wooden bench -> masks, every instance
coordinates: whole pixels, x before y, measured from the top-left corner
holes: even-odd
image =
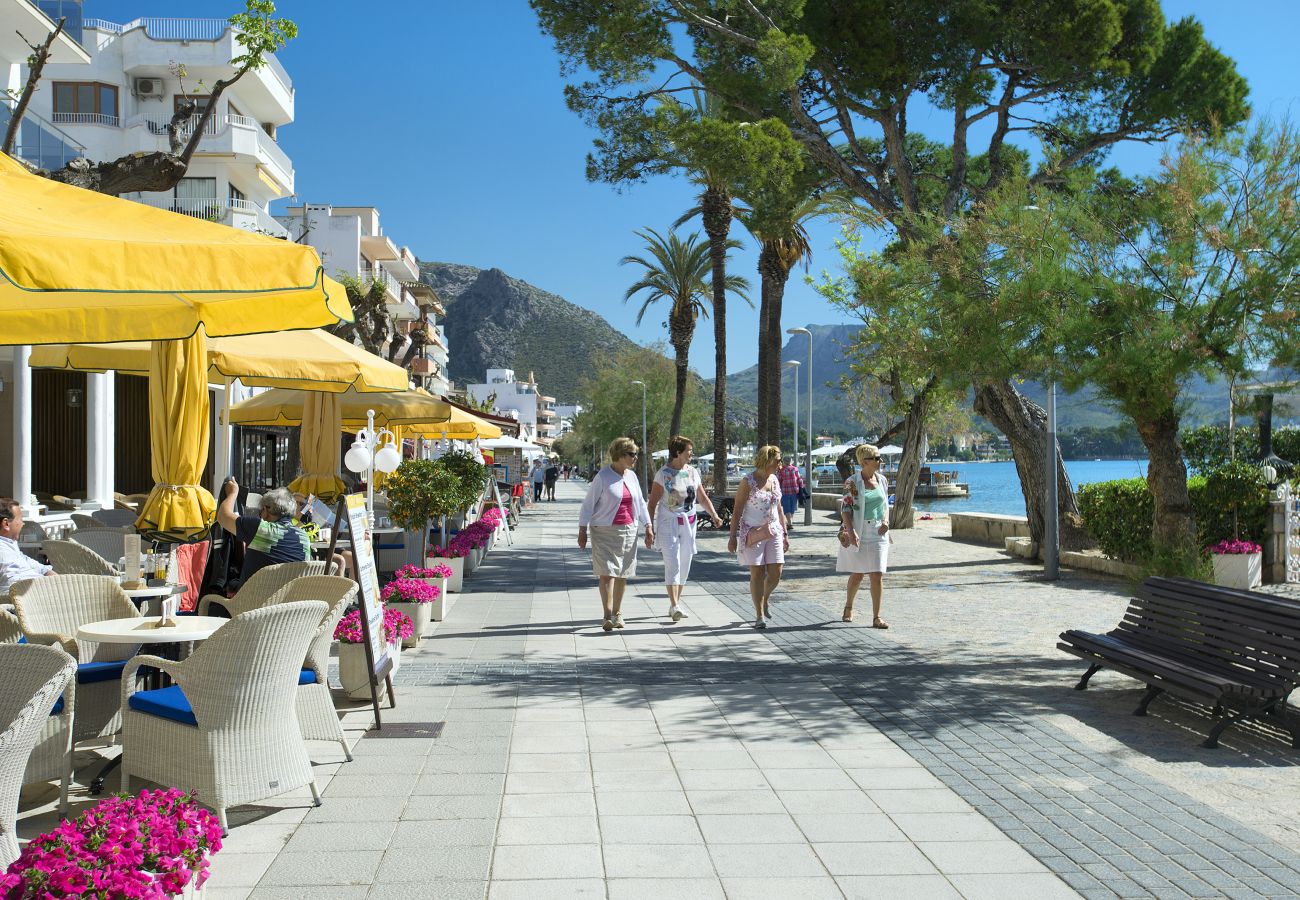
[[[1269,719],[1289,731],[1294,747],[1300,748],[1300,726],[1287,714],[1287,697],[1300,683],[1300,602],[1270,595],[1215,586],[1193,580],[1152,577],[1139,587],[1119,626],[1104,635],[1074,630],[1062,632],[1057,647],[1091,664],[1075,688],[1084,691],[1090,679],[1100,668],[1110,668],[1149,685],[1134,715],[1145,715],[1151,701],[1164,692],[1187,700],[1212,706],[1217,720],[1203,745],[1215,748],[1224,729],[1246,719]]]

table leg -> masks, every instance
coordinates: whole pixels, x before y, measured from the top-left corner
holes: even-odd
[[[122,754],[119,754],[110,760],[101,768],[99,772],[92,780],[89,787],[88,793],[93,796],[99,796],[102,792],[107,776],[120,767],[122,760]]]

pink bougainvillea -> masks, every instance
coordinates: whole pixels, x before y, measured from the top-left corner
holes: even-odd
[[[31,841],[0,878],[0,897],[4,900],[60,900],[64,898],[94,898],[98,900],[161,900],[181,894],[192,879],[199,888],[208,878],[210,856],[221,849],[221,829],[214,814],[196,804],[194,795],[173,788],[112,797]]]
[[[413,620],[401,611],[385,608],[383,622],[386,643],[392,644],[411,637],[413,633]],[[364,631],[362,625],[360,610],[353,610],[343,616],[334,630],[334,639],[342,643],[359,644],[364,642]]]
[[[451,568],[442,563],[427,568],[409,564],[398,569],[395,574],[395,579],[450,578],[453,574]]]
[[[1233,555],[1261,553],[1262,549],[1261,545],[1247,540],[1234,540],[1226,539],[1208,548],[1210,553],[1220,555]]]
[[[432,603],[441,596],[441,588],[422,580],[407,578],[398,578],[385,585],[381,592],[381,599],[387,602]]]

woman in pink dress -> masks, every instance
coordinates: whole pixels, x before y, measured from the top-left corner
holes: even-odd
[[[737,554],[741,563],[749,567],[751,599],[755,609],[755,628],[765,628],[770,617],[769,600],[780,581],[785,555],[789,548],[788,535],[789,524],[781,505],[781,488],[776,474],[782,460],[779,447],[769,445],[758,448],[754,460],[754,471],[742,479],[735,496],[728,550]]]

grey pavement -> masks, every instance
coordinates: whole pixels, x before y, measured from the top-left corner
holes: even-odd
[[[1276,734],[1252,731],[1226,740],[1218,756],[1196,746],[1208,720],[1204,711],[1171,703],[1142,720],[1127,715],[1141,690],[1116,676],[1096,679],[1098,690],[1070,691],[1080,666],[1052,648],[1061,627],[1110,628],[1124,607],[1124,584],[1071,577],[1057,586],[1037,581],[1033,567],[943,538],[945,522],[898,534],[887,598],[888,632],[839,622],[830,525],[800,529],[770,629],[752,630],[745,576],[714,535],[707,535],[685,601],[691,617],[675,625],[666,620],[657,554],[646,552],[624,605],[627,629],[604,634],[589,559],[573,545],[581,485],[560,483],[560,501],[528,510],[513,547],[499,546],[420,649],[404,654],[397,680],[398,707],[383,710],[385,729],[369,731],[366,708],[347,713],[356,760],[340,766],[336,746],[312,744],[325,803],[314,809],[298,794],[235,811],[227,847],[215,858],[210,899],[302,897],[692,897],[1300,897],[1300,855],[1294,841],[1295,752]],[[406,722],[445,722],[438,738],[397,736]],[[1257,799],[1221,785],[1258,785]]]

